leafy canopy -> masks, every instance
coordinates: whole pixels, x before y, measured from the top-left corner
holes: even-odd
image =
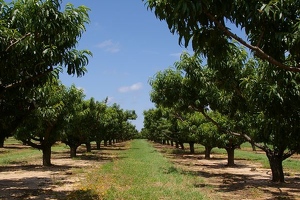
[[[0,96],[5,91],[14,87],[27,87],[31,88],[36,85],[46,82],[46,79],[53,75],[57,75],[62,66],[66,67],[68,74],[76,74],[78,77],[84,75],[86,71],[85,67],[88,63],[88,56],[91,56],[91,52],[87,50],[77,50],[76,46],[82,34],[85,30],[85,26],[89,21],[88,8],[84,6],[80,6],[76,8],[71,4],[67,4],[62,12],[59,0],[16,0],[9,3],[1,0],[0,15]]]
[[[179,35],[179,43],[187,46],[191,43],[193,48],[196,52],[200,53],[217,63],[231,53],[230,46],[234,45],[233,41],[237,41],[249,49],[256,56],[278,67],[289,71],[300,72],[300,26],[299,13],[300,1],[289,0],[255,1],[232,0],[228,1],[210,0],[183,0],[179,1],[173,0],[145,0],[149,9],[153,10],[157,18],[166,21],[171,32]],[[230,27],[234,25],[245,32],[246,38],[233,32]]]

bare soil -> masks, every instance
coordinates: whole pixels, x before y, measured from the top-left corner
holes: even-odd
[[[18,163],[4,166],[0,166],[0,200],[9,200],[13,199],[17,200],[22,199],[49,200],[66,199],[68,194],[78,189],[80,181],[85,178],[85,173],[97,167],[106,162],[113,160],[116,156],[115,150],[123,150],[125,146],[125,143],[121,143],[108,147],[101,147],[101,150],[92,150],[92,153],[85,154],[85,148],[80,146],[76,159],[70,159],[69,153],[68,151],[62,152],[52,152],[52,157],[51,161],[54,166],[46,167],[41,165],[41,158],[22,164]],[[16,145],[6,145],[6,148],[22,149],[27,147],[20,145],[17,148]]]
[[[271,181],[271,170],[269,169],[263,168],[261,164],[241,159],[235,159],[235,167],[226,167],[227,159],[225,155],[213,154],[209,160],[205,159],[203,154],[191,154],[187,153],[171,154],[166,153],[166,148],[170,148],[174,149],[174,147],[158,144],[154,144],[154,146],[174,163],[185,172],[201,177],[204,181],[194,186],[203,191],[209,199],[228,200],[243,199],[248,200],[252,199],[258,200],[288,199],[292,200],[296,199],[300,199],[300,175],[293,172],[285,172],[285,183],[275,183]]]
[[[167,154],[166,148],[175,148],[170,146],[154,144],[155,148],[171,160],[174,164],[185,172],[201,178],[203,181],[195,183],[195,187],[199,188],[209,199],[227,200],[244,199],[256,199],[261,200],[270,199],[300,199],[300,174],[292,172],[287,172],[286,179],[286,183],[271,183],[271,170],[263,168],[259,163],[236,159],[236,167],[226,167],[227,160],[224,155],[214,154],[210,160],[204,159],[204,154],[191,154],[187,153],[175,154]],[[126,143],[120,143],[112,146],[103,148],[99,151],[94,150],[89,154],[84,154],[85,150],[82,146],[79,150],[78,159],[69,159],[69,152],[52,152],[52,167],[42,167],[40,159],[21,164],[17,163],[0,167],[0,200],[22,199],[51,200],[62,199],[66,199],[67,195],[77,190],[82,179],[86,178],[85,173],[98,167],[104,163],[116,159],[118,150],[123,150],[127,148]]]

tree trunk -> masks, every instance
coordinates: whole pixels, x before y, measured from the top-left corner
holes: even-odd
[[[182,150],[186,149],[184,147],[184,145],[181,141],[180,144],[180,146]]]
[[[91,152],[91,143],[90,142],[86,142],[85,144],[86,146],[86,150],[87,152]]]
[[[171,146],[174,146],[174,143],[172,139],[171,142]]]
[[[72,158],[76,157],[76,153],[78,152],[76,152],[78,147],[79,146],[70,146],[70,157]]]
[[[208,146],[205,146],[205,159],[210,159],[210,155],[211,153],[212,147]]]
[[[190,152],[192,154],[194,154],[195,153],[194,142],[189,142]]]
[[[283,159],[282,156],[274,154],[275,153],[267,153],[267,155],[271,169],[272,173],[272,181],[275,182],[284,182],[284,176],[282,163]]]
[[[111,147],[112,143],[112,140],[109,140],[109,144]]]
[[[107,144],[107,140],[104,140],[104,145],[106,148]]]
[[[254,144],[251,144],[253,152],[254,151],[256,151],[256,148]]]
[[[96,144],[96,149],[99,150],[100,150],[101,141],[97,141]]]
[[[179,147],[179,143],[177,142],[175,142],[175,145],[178,150]]]
[[[170,141],[168,139],[167,141],[167,145],[170,145]]]
[[[1,135],[0,133],[0,148],[4,148],[4,142],[6,137]]]
[[[43,166],[51,166],[51,145],[45,145],[42,147],[43,159]]]
[[[234,160],[234,150],[236,149],[232,148],[226,148],[227,154],[227,159],[228,163],[227,161],[227,166],[231,167],[235,165]]]

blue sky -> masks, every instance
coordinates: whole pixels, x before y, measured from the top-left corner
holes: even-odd
[[[187,50],[178,44],[178,37],[171,34],[165,21],[159,21],[151,11],[147,9],[145,3],[141,0],[88,0],[84,1],[80,0],[63,0],[64,3],[69,2],[77,6],[84,5],[92,9],[89,13],[91,22],[87,26],[87,31],[82,35],[77,49],[89,49],[93,54],[87,67],[88,71],[83,77],[79,78],[63,74],[59,76],[64,85],[69,86],[74,83],[78,87],[84,89],[87,98],[93,97],[100,102],[108,96],[110,104],[115,103],[119,104],[122,109],[129,110],[135,110],[139,118],[132,122],[139,131],[143,126],[143,111],[154,107],[149,95],[151,88],[148,83],[149,78],[153,77],[158,71],[163,70],[173,65],[179,58],[181,52]]]

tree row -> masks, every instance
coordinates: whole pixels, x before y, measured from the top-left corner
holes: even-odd
[[[151,99],[156,104],[156,108],[162,110],[162,124],[156,126],[155,131],[179,141],[198,142],[206,146],[206,140],[215,140],[212,146],[219,146],[219,138],[223,141],[221,146],[225,146],[228,153],[230,148],[235,148],[242,141],[248,141],[254,146],[263,150],[268,158],[272,172],[272,181],[277,182],[284,182],[284,175],[281,162],[300,150],[300,100],[300,61],[300,33],[300,19],[299,11],[300,1],[281,1],[277,0],[255,1],[248,1],[232,0],[228,1],[208,0],[199,1],[195,0],[174,1],[170,0],[143,0],[158,19],[166,22],[171,33],[178,35],[179,44],[186,47],[191,46],[196,54],[191,56],[184,52],[174,67],[158,73],[150,81],[152,88]],[[152,121],[146,118],[145,127],[150,137],[154,136]],[[158,129],[168,125],[170,121],[173,125],[170,129]],[[149,110],[146,115],[152,115]],[[153,114],[156,118],[160,114]],[[164,124],[167,118],[168,123]]]
[[[300,127],[299,123],[300,117],[299,101],[300,99],[299,74],[273,69],[271,73],[267,62],[249,58],[245,49],[232,47],[233,54],[229,56],[215,69],[202,64],[201,58],[197,55],[190,56],[187,52],[182,54],[180,61],[176,62],[174,67],[157,73],[149,82],[152,87],[151,98],[157,107],[143,112],[145,116],[143,133],[147,138],[155,141],[170,140],[180,143],[189,143],[192,153],[194,143],[202,144],[206,151],[206,158],[209,158],[209,152],[213,147],[225,148],[228,154],[228,165],[234,165],[234,150],[240,146],[243,142],[247,142],[264,151],[269,160],[273,181],[284,181],[282,162],[294,154],[300,152]]]
[[[105,101],[99,102],[93,99],[86,100],[83,91],[78,89],[74,86],[67,88],[58,81],[60,73],[64,71],[70,75],[83,76],[87,71],[86,67],[92,53],[88,50],[80,50],[76,49],[79,40],[84,32],[89,21],[88,13],[90,9],[84,6],[75,7],[69,3],[62,7],[61,0],[17,0],[8,2],[0,0],[0,19],[0,145],[2,146],[6,137],[14,136],[25,144],[41,150],[43,154],[43,165],[51,165],[51,146],[58,141],[62,141],[70,147],[71,157],[76,156],[76,150],[79,145],[86,144],[88,148],[91,141],[96,141],[99,145],[101,141],[122,140],[131,138],[136,132],[135,127],[128,121],[136,118],[135,111],[125,111],[115,104],[108,106]]]

